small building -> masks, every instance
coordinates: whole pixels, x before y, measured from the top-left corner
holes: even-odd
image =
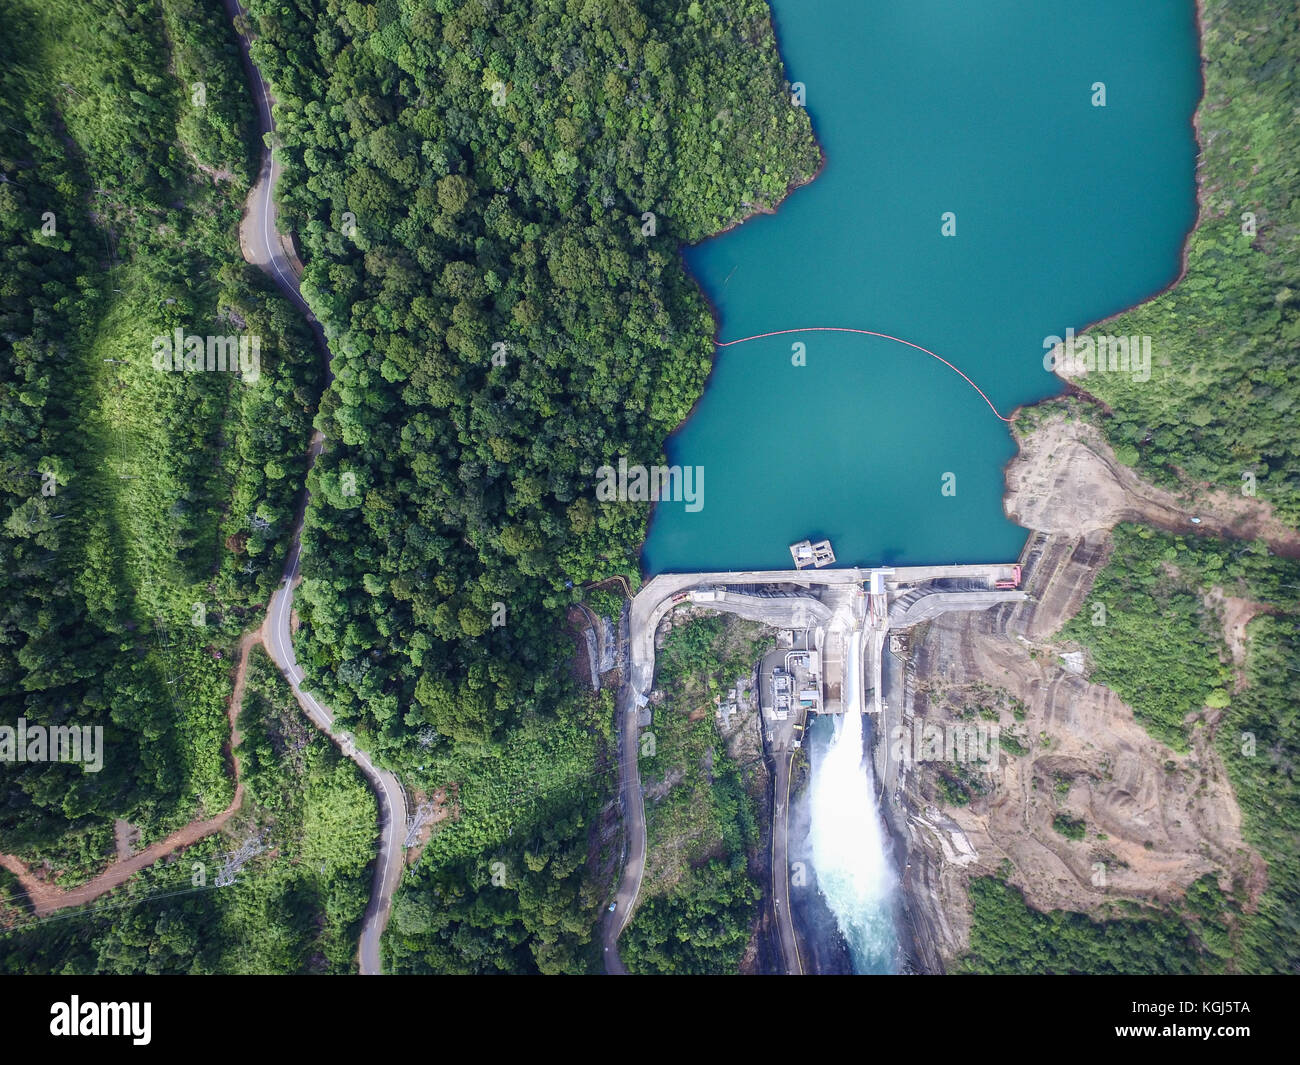
[[[887,578],[893,577],[896,571],[891,567],[883,567],[871,570],[869,580],[869,590],[871,595],[878,596],[886,594],[885,582]]]
[[[829,540],[822,540],[815,544],[808,540],[803,540],[789,546],[796,569],[806,568],[810,565],[819,568],[835,563],[836,558]]]

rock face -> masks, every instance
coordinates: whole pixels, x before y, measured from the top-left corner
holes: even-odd
[[[921,968],[943,971],[968,948],[971,922],[967,885],[972,876],[999,874],[1020,888],[1036,909],[1068,908],[1105,916],[1120,899],[1159,904],[1180,896],[1191,882],[1208,873],[1240,883],[1263,884],[1264,863],[1241,838],[1241,814],[1208,729],[1196,729],[1192,750],[1181,755],[1150,737],[1118,695],[1080,675],[1078,660],[1063,660],[1051,640],[1064,622],[1078,612],[1109,552],[1109,529],[1120,520],[1139,520],[1184,532],[1192,528],[1173,496],[1141,483],[1089,425],[1057,417],[1031,433],[1007,471],[1006,512],[1033,531],[1022,558],[1030,600],[981,613],[944,615],[911,640],[900,722],[950,723],[977,706],[1016,742],[1000,751],[993,770],[975,778],[968,805],[944,802],[938,778],[952,767],[924,763],[907,768],[892,819],[907,852],[904,873],[905,905]],[[1058,829],[1058,818],[1086,826],[1082,840]]]
[[[963,806],[943,805],[940,817],[922,807],[915,816],[920,871],[928,883],[928,894],[946,915],[944,941],[933,945],[945,964],[967,949],[970,919],[965,883],[969,877],[1004,872],[1004,858],[1015,867],[1008,877],[1038,909],[1064,908],[1104,914],[1118,898],[1159,904],[1180,896],[1191,882],[1208,873],[1244,882],[1263,868],[1241,836],[1241,817],[1225,771],[1204,730],[1199,730],[1193,750],[1181,755],[1150,737],[1116,694],[1069,671],[1054,656],[1040,653],[1024,637],[1032,606],[1019,616],[951,615],[934,622],[917,652],[917,676],[927,678],[912,697],[912,712],[926,720],[953,721],[955,710],[975,702],[989,703],[988,690],[994,685],[1017,701],[1023,717],[1017,720],[1004,708],[997,724],[1027,750],[1021,755],[1003,749],[987,781],[988,790]],[[1073,840],[1053,827],[1057,817],[1086,823],[1086,838]],[[908,794],[927,794],[934,770],[927,766],[908,786]],[[964,841],[977,857],[972,861],[956,841]],[[918,857],[908,854],[915,870]]]
[[[1129,499],[1112,462],[1107,462],[1097,448],[1096,433],[1077,424],[1058,421],[1045,426],[1023,440],[1020,453],[1007,467],[1004,506],[1009,517],[1024,527],[1046,533],[1074,535],[1107,530],[1126,517],[1137,517],[1130,513]]]
[[[1073,536],[1105,531],[1122,521],[1139,522],[1170,531],[1226,538],[1266,540],[1276,554],[1300,558],[1300,532],[1279,521],[1265,500],[1215,486],[1188,484],[1178,493],[1144,482],[1134,469],[1121,463],[1099,430],[1087,422],[1058,415],[1050,416],[1020,441],[1020,452],[1007,466],[1004,508],[1009,518],[1032,531]]]

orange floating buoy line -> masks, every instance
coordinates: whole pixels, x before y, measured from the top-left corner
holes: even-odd
[[[907,346],[922,352],[939,361],[959,375],[975,390],[999,419],[1010,425],[1012,419],[1001,414],[989,398],[979,386],[958,367],[938,354],[916,343],[884,333],[862,329],[845,327],[816,326],[781,330],[758,334],[729,341],[714,340],[716,347],[729,347],[760,339],[783,335],[811,332],[841,332],[876,337]]]

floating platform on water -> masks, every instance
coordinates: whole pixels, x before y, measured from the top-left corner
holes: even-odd
[[[790,545],[790,550],[796,569],[803,569],[808,567],[821,568],[834,563],[836,559],[833,549],[829,540],[821,540],[814,544],[807,539]]]

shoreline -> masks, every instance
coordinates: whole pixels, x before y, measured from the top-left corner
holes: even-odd
[[[797,190],[813,183],[825,170],[829,161],[827,154],[820,140],[814,131],[813,136],[821,160],[813,173],[805,179],[789,183],[786,189],[771,206],[763,205],[751,206],[744,215],[738,217],[721,229],[711,233],[693,243],[679,242],[677,252],[688,275],[696,277],[686,266],[682,255],[683,249],[697,247],[718,239],[733,231],[748,221],[757,217],[777,215],[781,205]],[[720,320],[716,308],[700,286],[713,314],[716,323]],[[720,336],[719,332],[715,330],[714,337]]]
[[[1193,137],[1197,150],[1194,176],[1195,210],[1193,220],[1182,239],[1179,270],[1169,282],[1150,295],[1130,305],[1076,329],[1074,335],[1079,336],[1115,320],[1168,294],[1185,279],[1190,263],[1191,240],[1206,218],[1206,193],[1203,170],[1204,145],[1201,128],[1201,112],[1206,100],[1208,63],[1205,52],[1205,0],[1193,0],[1194,27],[1197,40],[1200,89],[1190,120]],[[1112,409],[1078,383],[1084,378],[1073,378],[1061,373],[1058,367],[1051,372],[1078,394],[1104,408],[1110,414]],[[1010,411],[1013,422],[1020,410],[1047,403],[1068,393],[1068,389],[1059,395],[1019,406]]]
[[[1196,151],[1193,178],[1194,210],[1192,220],[1182,237],[1177,271],[1169,281],[1150,294],[1125,307],[1080,327],[1075,333],[1085,334],[1166,295],[1184,281],[1190,268],[1191,239],[1208,218],[1208,192],[1204,161],[1205,149],[1201,118],[1208,97],[1205,0],[1194,0],[1193,11],[1200,85],[1189,119]],[[1077,380],[1054,370],[1062,386],[1056,394],[1016,406],[1010,412],[1007,427],[1017,449],[1003,467],[1002,512],[1025,532],[1024,545],[1029,544],[1034,531],[1011,518],[1006,508],[1012,494],[1006,486],[1007,471],[1024,454],[1024,437],[1016,427],[1021,411],[1045,406],[1073,397],[1084,399],[1109,416],[1111,408],[1084,388]],[[913,924],[917,912],[925,913],[929,899],[922,893],[915,897],[901,875],[899,885],[900,912],[896,916],[896,931],[905,966],[915,971],[928,971]],[[708,290],[689,268],[685,268],[705,302],[714,323],[713,342],[715,346],[713,360],[701,392],[682,423],[664,440],[663,451],[666,458],[674,438],[697,413],[717,369],[722,317]],[[896,870],[899,856],[906,856],[908,841],[892,818],[882,812],[891,843]],[[718,239],[757,214],[775,214],[784,197],[774,207],[754,210],[706,239]],[[659,509],[652,507],[637,559],[644,577],[646,571],[644,555]],[[823,161],[810,179],[789,186],[786,196],[820,176],[829,160],[821,139],[817,140]],[[684,244],[679,244],[678,254],[683,256]],[[879,737],[873,737],[872,749]]]
[[[775,215],[779,208],[794,191],[815,181],[825,169],[829,160],[825,147],[817,134],[811,111],[803,104],[803,108],[808,115],[811,133],[820,158],[818,166],[810,176],[803,180],[789,183],[784,193],[770,206],[756,207],[729,223],[724,228],[706,236],[691,246],[680,242],[677,250],[680,259],[684,247],[701,245],[729,233],[750,219],[763,215]],[[789,78],[774,11],[768,2],[768,22],[786,86],[787,92],[794,83]],[[720,315],[705,294],[716,326],[720,321]],[[697,280],[697,285],[703,294],[703,288]],[[694,279],[694,275],[687,269],[687,273]],[[715,327],[715,339],[719,333]],[[682,257],[683,268],[685,263]]]
[[[1206,189],[1203,168],[1204,147],[1201,128],[1201,112],[1206,100],[1208,62],[1205,51],[1205,0],[1193,0],[1193,26],[1196,37],[1200,88],[1189,119],[1196,150],[1196,161],[1193,179],[1195,209],[1191,223],[1182,236],[1178,269],[1170,280],[1155,291],[1131,304],[1077,328],[1074,335],[1082,335],[1160,298],[1176,288],[1186,277],[1190,263],[1191,239],[1206,219]],[[829,165],[829,156],[814,124],[812,131],[821,159],[816,171],[805,180],[790,183],[784,195],[771,207],[757,207],[694,244],[678,243],[677,253],[686,273],[694,283],[713,321],[711,365],[700,392],[682,421],[663,441],[662,456],[667,461],[669,446],[696,415],[707,393],[717,368],[722,321],[720,310],[705,287],[685,263],[684,250],[720,238],[756,216],[777,214],[780,207],[792,193],[816,180]],[[1080,382],[1086,378],[1070,378],[1054,368],[1053,373],[1061,383],[1061,390],[1053,395],[1015,406],[1007,413],[1007,428],[1017,450],[1003,466],[1004,478],[1007,469],[1019,456],[1022,448],[1015,424],[1022,411],[1059,401],[1064,398],[1079,397],[1093,404],[1109,417],[1113,412],[1110,406],[1087,390]],[[661,571],[649,575],[644,560],[646,547],[651,537],[660,506],[651,506],[644,536],[637,551],[636,560],[643,581]],[[768,17],[778,51],[782,55],[775,17]],[[1004,486],[1002,504],[1005,515],[1008,494]],[[1025,529],[1027,543],[1032,530]]]
[[[781,197],[771,206],[754,207],[722,228],[691,244],[680,240],[675,250],[679,265],[702,299],[712,321],[713,329],[709,339],[712,350],[709,368],[698,395],[681,421],[663,440],[661,452],[663,459],[667,459],[669,445],[694,417],[708,392],[720,356],[721,312],[700,280],[687,265],[684,252],[686,248],[698,247],[724,236],[754,217],[776,215],[780,207],[797,190],[812,184],[827,169],[829,156],[814,124],[812,113],[804,106],[808,114],[811,132],[820,160],[814,172],[804,179],[790,182]],[[656,503],[651,506],[644,535],[635,555],[635,561],[642,582],[659,574],[648,574],[644,561],[645,550],[660,506]],[[769,4],[769,23],[787,87],[793,84],[789,78],[774,18]]]
[[[1195,177],[1196,209],[1194,221],[1184,236],[1178,273],[1170,282],[1148,297],[1076,330],[1076,336],[1081,336],[1159,299],[1171,292],[1186,279],[1190,266],[1191,238],[1209,220],[1206,182],[1203,166],[1205,147],[1202,134],[1201,113],[1206,103],[1208,82],[1206,74],[1209,64],[1204,50],[1206,21],[1205,0],[1194,0],[1194,19],[1198,42],[1201,91],[1190,122],[1197,147],[1197,161]],[[1017,430],[1015,423],[1021,412],[1075,398],[1086,402],[1107,419],[1115,414],[1112,406],[1085,388],[1087,373],[1077,377],[1066,376],[1058,367],[1051,372],[1065,385],[1061,393],[1030,403],[1022,404],[1012,410],[1010,429],[1018,450],[1004,468],[1004,472],[1024,454],[1024,439]],[[1181,475],[1177,491],[1195,494],[1213,490],[1215,486],[1185,478]],[[1010,492],[1004,486],[1003,509],[1006,514]],[[1212,508],[1212,501],[1204,500],[1205,507]],[[1274,517],[1270,511],[1264,515],[1265,520]],[[1164,487],[1164,491],[1174,494],[1175,489]],[[1098,426],[1105,440],[1105,430]]]

